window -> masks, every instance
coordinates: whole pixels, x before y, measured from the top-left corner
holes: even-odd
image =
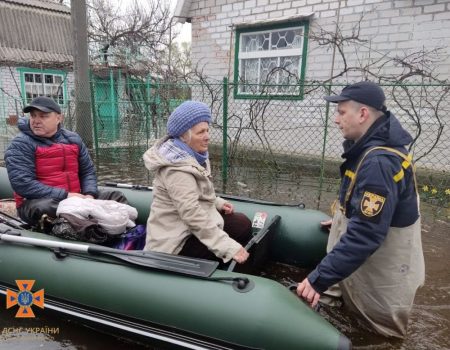
[[[281,24],[256,28],[255,27],[236,30],[236,39],[235,80],[238,84],[235,85],[235,98],[287,98],[302,98],[302,83],[304,79],[305,61],[307,46],[308,22],[296,22],[298,23]]]
[[[40,96],[46,96],[54,99],[59,105],[64,105],[65,87],[64,81],[66,73],[61,71],[45,71],[24,68],[20,68],[23,96],[25,104],[30,103],[33,98]]]

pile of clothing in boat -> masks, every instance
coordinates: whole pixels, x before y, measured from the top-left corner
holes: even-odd
[[[104,200],[75,197],[69,197],[60,202],[57,209],[57,219],[53,220],[50,234],[60,238],[107,245],[118,249],[129,250],[141,250],[145,244],[145,225],[135,225],[138,214],[137,210],[133,207],[127,204],[121,203],[111,200]]]

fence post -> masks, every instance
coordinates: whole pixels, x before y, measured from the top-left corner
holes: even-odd
[[[8,117],[7,112],[6,103],[6,99],[4,91],[2,88],[2,82],[0,79],[0,95],[1,99],[0,110],[0,120],[5,121],[4,126],[4,133],[6,134],[8,133],[8,129],[6,121]],[[17,117],[19,117],[18,113],[17,115],[16,113]]]
[[[91,95],[89,91],[89,67],[87,25],[87,19],[86,0],[70,0],[71,9],[72,39],[72,46],[74,54],[73,57],[73,69],[75,88],[75,102],[76,130],[81,137],[88,148],[92,148],[92,129],[90,113],[92,109],[90,105]]]
[[[327,142],[328,130],[328,125],[330,109],[330,104],[327,100],[326,104],[325,117],[324,135],[323,142],[321,159],[320,170],[319,185],[317,203],[317,208],[318,210],[320,206],[321,196],[323,188],[324,176],[325,158],[326,146]],[[330,95],[331,93],[331,84],[326,85],[326,95]]]
[[[91,96],[91,101],[92,117],[94,137],[94,141],[96,157],[98,157],[99,149],[98,140],[97,119],[96,109],[95,92],[95,88],[93,78],[92,71],[90,68],[89,73],[90,90]]]
[[[222,161],[222,192],[226,194],[227,180],[228,169],[227,138],[227,131],[228,109],[228,78],[224,76],[223,81],[223,132]]]
[[[16,115],[20,116],[18,115],[20,115],[19,110],[17,104],[17,99],[14,99],[15,107]],[[28,104],[26,103],[26,101],[24,105]],[[22,112],[21,110],[20,112]]]
[[[163,103],[161,96],[161,83],[159,79],[158,78],[155,82],[155,86],[154,90],[156,91],[154,94],[155,103],[157,104],[155,120],[156,122],[157,128],[155,132],[155,138],[156,140],[159,136],[159,130],[163,130],[161,124],[162,113],[161,108],[165,109],[163,108],[165,107],[161,107]]]
[[[110,121],[111,125],[111,133],[112,131],[111,139],[114,140],[116,139],[116,132],[119,130],[116,130],[116,124],[117,120],[116,109],[115,105],[116,101],[114,86],[115,83],[114,74],[113,70],[110,68],[109,77],[110,75],[110,101],[111,115],[112,117]]]
[[[149,119],[151,112],[150,103],[151,105],[151,95],[150,74],[148,74],[146,78],[146,86],[145,88],[146,92],[145,96],[146,102],[145,126],[146,132],[146,143],[147,149],[149,148],[150,130]]]

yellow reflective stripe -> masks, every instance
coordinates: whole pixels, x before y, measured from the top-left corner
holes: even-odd
[[[397,174],[393,176],[394,181],[397,182],[399,182],[402,178],[403,180],[404,174],[404,173],[403,169],[400,169],[400,170]]]
[[[402,167],[398,173],[394,175],[393,179],[394,179],[395,182],[398,182],[404,178],[404,173],[403,169],[407,169],[410,165],[411,167],[412,160],[412,156],[411,154],[405,155],[399,152],[396,152],[396,154],[401,155],[404,159],[401,165]]]
[[[355,176],[355,173],[350,170],[346,170],[344,175],[349,177],[349,178],[353,180]]]
[[[402,162],[402,166],[405,170],[406,169],[411,165],[412,159],[412,155],[410,154],[408,154],[407,158]]]
[[[355,173],[347,169],[344,175],[345,175],[351,178],[351,181],[348,187],[344,200],[344,206],[343,211],[345,214],[345,206],[350,198],[352,192],[356,182],[356,178],[360,167],[367,155],[371,152],[375,150],[385,150],[396,154],[403,159],[402,166],[405,169],[412,164],[412,155],[410,154],[407,155],[393,148],[381,146],[377,146],[370,149],[362,156],[356,168]],[[401,180],[404,176],[403,168],[392,178],[397,182]],[[417,188],[417,184],[415,171],[415,167],[412,166],[413,177],[414,181],[414,185],[417,193],[419,193]]]

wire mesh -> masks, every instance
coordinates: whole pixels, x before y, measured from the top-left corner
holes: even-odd
[[[148,77],[138,78],[115,71],[107,71],[93,75],[90,83],[91,95],[92,146],[95,163],[101,176],[107,177],[114,173],[122,177],[134,172],[142,175],[133,177],[149,184],[152,175],[145,172],[141,157],[144,152],[157,139],[165,135],[167,118],[174,109],[186,99],[200,100],[210,105],[213,116],[210,154],[217,188],[224,192],[292,203],[305,202],[311,206],[318,207],[335,196],[339,182],[339,167],[342,150],[342,135],[334,123],[334,105],[327,105],[322,96],[340,92],[343,85],[304,84],[302,99],[278,99],[273,95],[260,96],[256,99],[240,99],[233,96],[234,84],[215,81],[192,84],[170,84]],[[401,84],[382,86],[386,94],[388,109],[393,112],[414,138],[411,150],[416,161],[420,190],[424,198],[447,208],[450,197],[450,118],[449,85]],[[0,90],[0,131],[3,148],[16,133],[17,118],[22,115],[23,99],[6,94]],[[63,107],[65,128],[76,130],[83,119],[78,115],[75,101],[71,94],[67,94]],[[277,91],[262,88],[257,91]],[[224,134],[227,145],[224,149]],[[224,128],[224,117],[227,122]]]

